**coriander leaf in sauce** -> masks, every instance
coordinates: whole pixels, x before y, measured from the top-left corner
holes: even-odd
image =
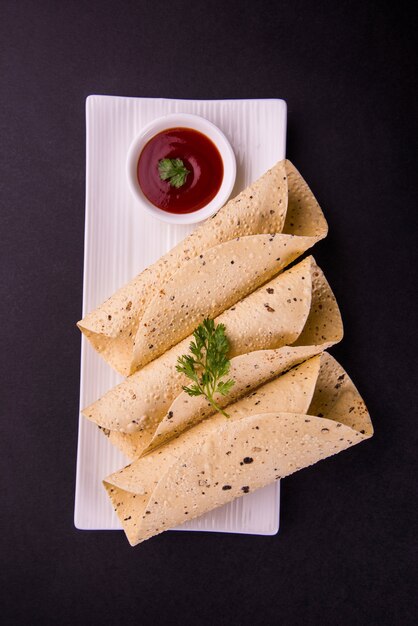
[[[190,396],[197,396],[204,395],[216,411],[222,413],[225,417],[229,417],[227,413],[220,408],[214,399],[214,394],[218,393],[223,396],[227,395],[235,383],[234,379],[220,380],[230,372],[230,362],[228,358],[229,342],[225,332],[225,324],[216,325],[212,319],[205,319],[193,333],[194,340],[190,344],[189,349],[191,354],[183,355],[178,358],[176,367],[177,371],[186,375],[194,383],[189,386],[183,386],[183,390]]]
[[[174,159],[164,158],[159,161],[158,166],[159,175],[162,180],[167,180],[170,184],[172,186],[179,188],[186,182],[187,177],[190,172],[185,166],[182,160],[178,158]]]

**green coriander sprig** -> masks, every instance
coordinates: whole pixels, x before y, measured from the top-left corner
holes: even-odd
[[[159,175],[161,180],[167,180],[171,186],[179,188],[185,184],[187,177],[190,172],[185,166],[182,160],[178,158],[175,159],[165,158],[158,161],[158,167]]]
[[[229,342],[226,336],[224,323],[216,325],[212,319],[205,319],[193,333],[194,340],[190,344],[189,349],[191,354],[183,355],[178,358],[176,367],[177,371],[184,374],[195,383],[189,386],[183,386],[183,390],[190,396],[197,396],[204,395],[216,411],[222,413],[225,417],[229,417],[227,413],[218,406],[214,399],[214,394],[219,392],[223,397],[227,395],[235,383],[234,379],[220,380],[230,372],[230,362],[228,358]]]

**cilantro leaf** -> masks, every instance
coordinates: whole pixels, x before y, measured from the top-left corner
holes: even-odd
[[[216,325],[212,319],[205,319],[196,329],[193,334],[193,339],[189,347],[191,354],[183,355],[178,358],[176,367],[177,371],[184,374],[195,383],[190,386],[183,386],[183,390],[191,396],[204,395],[215,410],[228,417],[227,413],[220,408],[214,399],[214,394],[218,393],[225,397],[236,382],[232,379],[223,382],[222,378],[230,372],[230,362],[228,358],[229,342],[225,332],[225,324]]]
[[[222,395],[225,396],[227,395],[235,383],[235,381],[231,379],[227,380],[229,381],[223,382],[222,381],[218,383],[216,391]]]
[[[182,160],[178,158],[175,159],[165,158],[158,161],[158,167],[159,175],[161,180],[167,180],[171,186],[179,188],[185,184],[187,177],[190,172],[185,166]]]

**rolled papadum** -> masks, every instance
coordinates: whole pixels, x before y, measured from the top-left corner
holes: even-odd
[[[231,374],[236,383],[226,398],[216,397],[222,407],[245,394],[249,388],[253,388],[341,340],[343,332],[340,313],[334,297],[325,278],[312,257],[308,257],[261,288],[221,315],[215,321],[224,323],[231,348]],[[188,352],[191,338],[185,340],[108,392],[100,399],[85,409],[82,414],[108,431],[110,441],[124,452],[129,458],[136,458],[150,446],[159,445],[155,438],[161,422],[170,420],[170,412],[180,415],[172,404],[184,397],[182,386],[188,383],[188,379],[174,369],[178,357]],[[191,413],[179,427],[176,419],[165,429],[161,442],[177,433],[167,431],[189,426],[188,421],[196,422],[210,414],[210,409],[202,398],[190,399]],[[298,345],[300,336],[304,336],[304,345]]]
[[[104,485],[131,545],[135,545],[184,521],[195,517],[343,450],[372,436],[373,430],[369,414],[357,390],[344,370],[329,354],[323,353],[256,390],[230,407],[230,420],[219,414],[205,420],[166,444],[105,479]]]
[[[327,234],[327,224],[320,208],[308,186],[292,164],[286,160],[280,162],[249,187],[225,205],[213,218],[206,221],[169,252],[126,285],[77,324],[95,348],[117,371],[126,376],[162,354],[189,334],[206,317],[213,318],[272,277]]]

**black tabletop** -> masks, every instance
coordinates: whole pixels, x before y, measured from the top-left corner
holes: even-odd
[[[412,624],[416,616],[414,566],[417,504],[414,495],[417,438],[416,299],[416,169],[417,106],[413,87],[417,68],[415,16],[399,3],[372,2],[228,1],[92,1],[4,0],[0,6],[1,248],[1,447],[0,464],[3,498],[1,520],[1,620],[9,624],[286,624]],[[335,293],[345,322],[345,340],[332,351],[354,380],[367,403],[376,429],[374,438],[282,481],[281,530],[275,537],[193,533],[166,533],[132,549],[121,532],[89,532],[75,530],[73,520],[79,389],[80,335],[74,324],[81,316],[83,257],[85,160],[85,98],[90,94],[211,99],[234,98],[284,98],[288,104],[288,156],[304,175],[322,206],[330,226],[330,235],[313,250]]]

